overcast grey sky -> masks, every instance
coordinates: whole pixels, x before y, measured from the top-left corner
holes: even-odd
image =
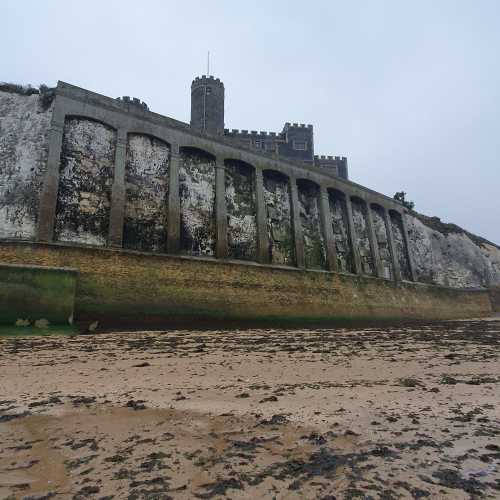
[[[404,189],[419,211],[456,224],[500,244],[500,1],[492,0],[302,1],[152,1],[74,1],[0,0],[0,81],[55,85],[59,79],[112,97],[130,95],[145,100],[153,111],[189,122],[191,79],[206,72],[206,52],[212,51],[212,73],[224,81],[226,90],[226,127],[274,131],[280,131],[285,121],[311,123],[315,126],[315,153],[348,156],[351,179],[390,196]]]

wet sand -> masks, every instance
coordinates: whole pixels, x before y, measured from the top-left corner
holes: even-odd
[[[500,322],[476,320],[389,328],[298,330],[189,331],[113,333],[66,337],[0,338],[0,498],[125,498],[129,499],[206,498],[338,498],[451,498],[500,498]]]

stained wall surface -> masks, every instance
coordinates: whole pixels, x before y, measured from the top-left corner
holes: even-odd
[[[404,241],[402,220],[400,215],[390,211],[390,218],[394,241],[395,251],[401,274],[402,279],[410,280],[411,278],[408,257],[408,250]]]
[[[291,202],[289,181],[287,177],[272,171],[265,171],[263,176],[264,188],[264,196],[266,207],[268,236],[269,242],[269,259],[272,264],[293,266],[295,262],[294,239],[292,225]]]
[[[215,254],[216,233],[215,208],[215,159],[202,151],[191,148],[186,148],[181,153],[182,160],[179,173],[181,217],[181,251],[186,254],[211,256]]]
[[[128,248],[149,251],[164,252],[166,248],[168,207],[169,165],[170,148],[166,143],[153,137],[139,134],[129,134],[127,145],[126,170],[125,180],[126,184],[126,196],[123,237],[123,247]]]
[[[39,198],[46,166],[48,150],[48,137],[53,106],[53,102],[46,106],[37,94],[33,95],[22,95],[15,93],[0,91],[0,238],[34,239],[36,234],[36,228],[38,217]]]
[[[105,246],[107,241],[111,200],[111,188],[113,183],[114,163],[116,144],[116,131],[107,125],[86,118],[68,117],[65,122],[61,155],[55,229],[55,237],[58,241]]]
[[[313,183],[309,182],[298,182],[298,191],[300,222],[302,226],[303,237],[306,268],[317,269],[324,269],[326,265],[326,257],[324,241],[322,233],[319,202],[320,203],[319,187]]]
[[[353,258],[349,230],[345,197],[339,193],[329,191],[329,202],[333,234],[336,252],[337,264],[338,271],[353,273]]]
[[[253,167],[244,163],[232,160],[227,160],[225,167],[225,194],[226,200],[227,222],[228,254],[230,258],[246,260],[256,260],[257,229],[256,222],[255,176]]]
[[[362,273],[368,275],[373,275],[375,271],[372,252],[371,251],[369,236],[369,232],[366,218],[365,205],[359,200],[353,198],[352,203],[353,220],[356,240],[355,243],[359,253]]]
[[[381,262],[383,277],[387,279],[392,279],[394,275],[391,252],[390,251],[388,235],[382,210],[376,206],[371,207],[372,213],[372,218],[374,227],[375,237]]]

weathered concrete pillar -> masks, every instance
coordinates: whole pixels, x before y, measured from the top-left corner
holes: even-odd
[[[411,281],[417,281],[415,266],[412,253],[410,247],[410,243],[405,213],[401,214],[404,242],[407,256],[410,273],[410,277]]]
[[[115,153],[114,170],[114,176],[112,188],[109,226],[108,237],[108,245],[112,247],[122,247],[123,239],[124,216],[126,199],[125,180],[126,155],[127,139],[127,131],[124,129],[118,129]]]
[[[173,254],[178,253],[180,248],[180,207],[179,184],[179,172],[182,159],[179,152],[179,145],[174,142],[171,146],[169,169],[169,184],[168,207],[167,230],[167,252]]]
[[[295,177],[290,176],[289,180],[290,186],[291,209],[295,248],[296,267],[305,268],[305,254],[303,236],[303,232],[300,217],[300,209],[297,184]]]
[[[383,211],[385,224],[386,228],[390,252],[392,260],[394,276],[394,280],[397,282],[401,282],[401,272],[399,262],[397,256],[390,217],[388,210],[383,206]]]
[[[48,151],[47,166],[40,197],[37,233],[37,240],[49,242],[53,240],[55,222],[59,180],[59,173],[63,136],[65,117],[62,107],[58,105],[57,97],[52,117],[48,140]]]
[[[256,217],[257,233],[257,259],[259,263],[264,264],[269,263],[269,240],[267,228],[267,212],[264,195],[263,172],[261,168],[255,168]]]
[[[224,158],[217,156],[216,161],[216,193],[215,197],[216,209],[216,258],[227,258],[228,254],[227,225],[227,213],[225,193],[225,173]]]
[[[371,205],[368,201],[365,208],[366,210],[366,216],[369,238],[371,251],[372,253],[376,276],[379,277],[383,277],[384,275],[382,264],[380,257],[379,249],[374,226]]]
[[[357,274],[362,274],[361,261],[358,248],[356,242],[357,241],[355,228],[354,223],[351,198],[348,194],[345,194],[345,198],[347,215],[349,234],[350,243],[353,257],[354,267],[354,272]]]
[[[336,249],[332,225],[332,219],[330,210],[329,197],[326,187],[322,186],[320,188],[320,214],[322,229],[326,252],[327,270],[333,271],[337,271],[337,262]]]

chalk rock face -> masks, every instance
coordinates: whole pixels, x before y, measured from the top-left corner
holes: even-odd
[[[451,224],[444,224],[436,218],[406,214],[410,245],[410,250],[412,254],[418,281],[448,286],[456,288],[465,288],[488,287],[500,285],[500,248]]]
[[[38,94],[29,95],[0,91],[0,238],[34,239],[38,214],[39,198],[46,166],[48,147],[48,136],[53,104],[45,105]]]

